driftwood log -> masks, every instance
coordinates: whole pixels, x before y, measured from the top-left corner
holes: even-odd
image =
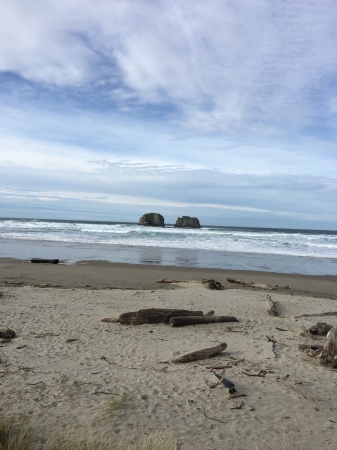
[[[272,299],[270,295],[267,295],[267,300],[269,304],[269,308],[268,311],[269,315],[274,316],[278,316],[278,312],[277,312],[275,303]]]
[[[0,327],[0,338],[9,339],[13,338],[16,336],[15,331],[7,327]]]
[[[275,290],[279,287],[277,286],[273,286],[266,284],[262,283],[258,283],[251,281],[241,279],[231,278],[227,278],[227,281],[231,283],[234,283],[242,285],[247,287],[251,287],[263,289],[268,290]]]
[[[57,264],[59,263],[59,259],[51,259],[35,258],[30,259],[31,263],[42,263],[53,264]]]
[[[330,365],[333,367],[337,367],[337,327],[333,327],[328,333],[324,344],[320,353],[317,355],[321,364],[324,365]]]
[[[203,311],[193,311],[174,309],[166,309],[152,308],[150,309],[142,309],[136,312],[130,312],[124,313],[119,316],[119,320],[121,324],[129,324],[136,325],[150,323],[150,324],[157,323],[169,323],[170,318],[180,316],[203,316]]]
[[[171,317],[169,320],[170,325],[173,327],[201,324],[215,323],[226,322],[239,322],[234,316],[208,316],[204,316],[189,316]]]
[[[179,363],[185,363],[193,361],[205,359],[210,358],[215,355],[221,352],[227,348],[227,344],[226,343],[222,343],[214,347],[208,348],[193,352],[172,360],[172,362],[176,364]]]

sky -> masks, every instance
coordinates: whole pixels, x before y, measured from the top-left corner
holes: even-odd
[[[199,218],[201,225],[245,226],[337,230],[337,4],[334,0],[96,0],[0,0],[0,217],[97,220],[137,222],[144,213],[157,212],[163,215],[166,223],[174,223],[178,216],[186,215]]]

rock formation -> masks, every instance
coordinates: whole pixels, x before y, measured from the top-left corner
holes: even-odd
[[[200,224],[198,218],[194,217],[193,218],[188,216],[182,216],[177,219],[175,225],[174,224],[175,227],[194,228],[200,228]]]
[[[157,213],[151,213],[153,212],[145,214],[139,219],[139,225],[151,226],[158,227],[165,227],[164,218],[161,214]]]

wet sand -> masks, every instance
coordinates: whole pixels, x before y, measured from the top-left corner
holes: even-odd
[[[16,286],[20,285],[43,286],[66,288],[109,289],[142,289],[151,290],[164,287],[157,283],[158,279],[192,280],[215,279],[220,282],[224,287],[233,289],[242,287],[227,282],[227,277],[246,279],[257,282],[279,286],[277,291],[322,297],[337,298],[337,276],[321,276],[298,275],[267,272],[237,271],[218,269],[205,269],[169,266],[138,265],[114,263],[103,261],[83,261],[72,265],[58,264],[34,264],[26,261],[13,259],[0,259],[0,286]],[[171,289],[171,285],[166,285],[164,288]]]

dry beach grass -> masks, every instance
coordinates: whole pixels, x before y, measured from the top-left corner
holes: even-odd
[[[143,289],[113,288],[114,277],[112,268],[106,269],[106,282],[110,289],[105,288],[52,286],[53,279],[44,274],[44,286],[18,285],[18,272],[12,271],[12,286],[8,277],[0,279],[3,295],[0,299],[0,325],[12,327],[16,332],[17,338],[0,343],[1,439],[12,432],[13,417],[17,417],[14,429],[29,432],[47,444],[50,437],[55,449],[84,449],[99,448],[218,449],[239,449],[334,448],[337,434],[337,406],[336,399],[337,371],[319,365],[304,353],[298,351],[298,343],[319,342],[308,336],[301,336],[301,329],[319,321],[321,312],[337,310],[337,303],[332,293],[320,292],[317,285],[308,278],[280,277],[279,290],[271,291],[233,286],[225,283],[227,274],[215,277],[225,285],[225,290],[209,290],[201,283],[178,283],[167,286],[155,282],[161,277],[150,267],[140,272],[124,267],[134,286],[138,273],[142,274]],[[214,310],[216,314],[233,315],[239,319],[239,323],[217,323],[174,328],[164,324],[127,325],[100,322],[103,317],[118,317],[121,313],[150,307]],[[222,343],[227,342],[227,349],[210,359],[182,364],[171,364],[172,359],[190,352]],[[237,399],[221,384],[211,388],[217,381],[212,369],[235,384]],[[275,303],[280,316],[274,317],[268,314],[268,294]],[[61,269],[68,272],[65,282],[70,284],[73,268],[69,266]],[[205,274],[191,271],[191,279],[205,278]],[[337,315],[322,319],[336,325]],[[308,312],[317,313],[317,317],[297,317]],[[260,282],[268,282],[271,278],[262,274]],[[21,450],[25,448],[2,446],[7,450]],[[330,277],[329,282],[336,286],[336,278]],[[157,444],[144,442],[156,438]],[[34,422],[24,427],[31,416]],[[101,278],[103,268],[96,266]],[[184,272],[180,279],[187,278]],[[74,276],[74,285],[79,282]]]

